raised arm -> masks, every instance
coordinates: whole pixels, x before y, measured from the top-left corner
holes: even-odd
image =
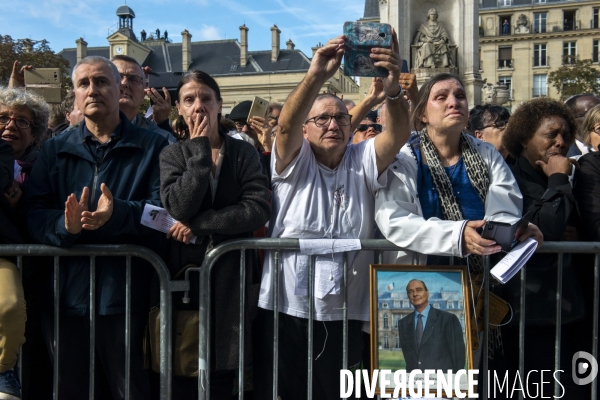
[[[387,125],[385,130],[375,138],[375,147],[377,167],[379,174],[383,173],[388,166],[392,162],[402,146],[406,143],[410,135],[409,114],[409,107],[407,102],[402,95],[402,89],[399,83],[401,64],[401,59],[398,53],[398,43],[395,31],[393,31],[393,40],[392,49],[376,48],[372,49],[371,58],[376,61],[374,65],[378,67],[385,67],[388,71],[388,75],[382,79],[383,89],[386,95],[386,113]]]
[[[279,128],[275,142],[277,159],[276,170],[278,174],[282,173],[300,151],[302,145],[303,135],[302,126],[321,87],[340,67],[344,51],[344,35],[330,40],[315,53],[306,76],[292,92],[286,101],[279,118]]]
[[[354,131],[369,112],[374,107],[380,104],[385,100],[386,96],[383,90],[383,85],[380,78],[373,78],[369,91],[363,100],[356,105],[349,113],[352,117],[352,131]]]

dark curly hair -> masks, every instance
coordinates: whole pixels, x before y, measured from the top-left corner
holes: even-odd
[[[563,138],[567,147],[571,146],[575,139],[575,134],[577,130],[577,126],[575,121],[569,108],[559,101],[544,97],[533,99],[524,103],[512,114],[503,137],[503,145],[515,159],[521,155],[523,148],[521,143],[530,141],[541,124],[543,119],[547,117],[556,116],[564,118],[569,127],[569,135]]]

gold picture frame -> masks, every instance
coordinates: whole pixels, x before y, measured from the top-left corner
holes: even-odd
[[[406,371],[407,378],[411,371],[418,369],[451,370],[455,374],[458,369],[470,370],[474,368],[471,332],[471,288],[467,266],[370,265],[370,320],[371,378],[375,370]],[[413,301],[420,307],[424,300],[415,294],[412,301],[407,292],[407,284],[413,280],[425,282],[429,305],[425,322],[420,345],[417,347],[415,330],[417,322]],[[465,393],[469,388],[467,376],[462,374],[458,390]],[[385,388],[385,393],[393,393],[395,387],[393,377],[390,385]],[[411,285],[411,294],[420,289],[412,290],[423,285],[416,282]],[[435,394],[434,389],[427,392],[424,387],[420,395]],[[377,385],[376,394],[380,394],[379,381],[371,383]],[[462,363],[461,346],[464,346],[464,363]],[[460,341],[457,324],[460,324]],[[456,389],[452,395],[456,397]]]

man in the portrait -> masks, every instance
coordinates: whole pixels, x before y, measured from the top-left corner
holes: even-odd
[[[454,373],[465,368],[466,355],[462,329],[459,320],[454,314],[432,307],[429,303],[429,292],[425,283],[419,280],[411,280],[406,287],[408,297],[415,310],[399,321],[398,326],[400,338],[400,343],[406,363],[407,372],[417,369],[424,370],[429,369],[446,371],[451,369]]]

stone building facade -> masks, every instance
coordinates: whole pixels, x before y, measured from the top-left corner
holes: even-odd
[[[548,74],[562,65],[577,59],[591,59],[597,66],[599,60],[598,49],[600,38],[599,19],[600,1],[577,0],[482,0],[479,9],[480,23],[480,71],[483,78],[487,78],[487,82],[505,84],[510,90],[510,102],[504,105],[513,109],[521,103],[532,98],[542,96],[559,97],[556,89],[547,83]]]

